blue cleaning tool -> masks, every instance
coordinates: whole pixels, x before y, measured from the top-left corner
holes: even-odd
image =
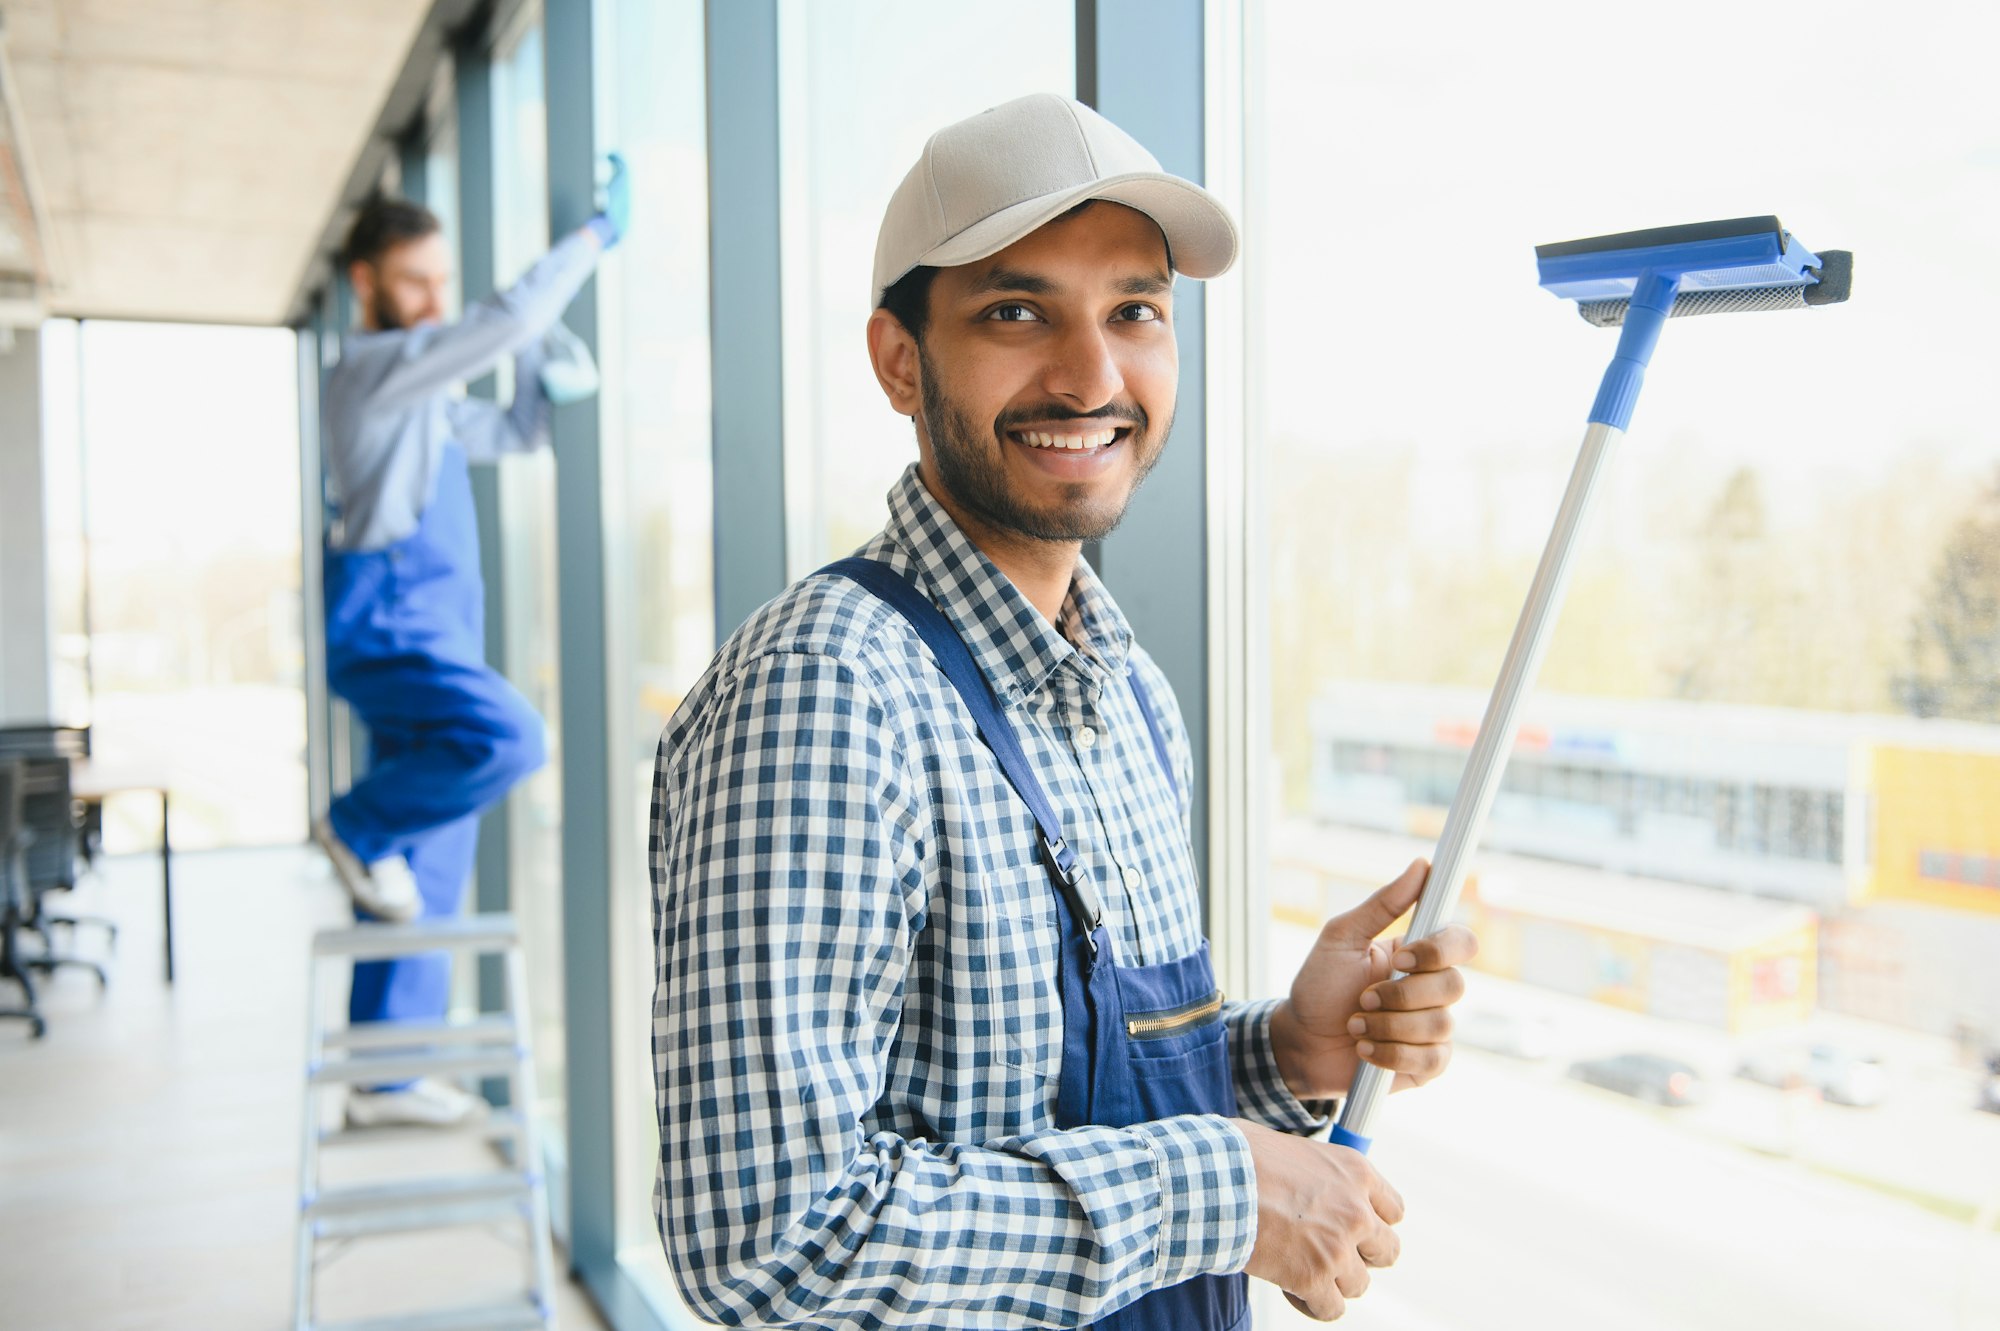
[[[1669,317],[1824,306],[1848,300],[1853,256],[1845,251],[1808,251],[1771,215],[1644,230],[1536,247],[1540,285],[1559,297],[1577,302],[1580,315],[1594,326],[1622,328],[1617,347],[1592,406],[1582,448],[1440,837],[1426,886],[1414,912],[1409,938],[1422,938],[1444,926],[1454,914],[1467,868],[1479,842],[1518,724],[1518,712],[1536,677],[1568,586],[1573,553],[1613,447],[1627,428],[1654,348]],[[1374,1065],[1361,1066],[1330,1139],[1363,1152],[1369,1148],[1372,1117],[1391,1078]]]

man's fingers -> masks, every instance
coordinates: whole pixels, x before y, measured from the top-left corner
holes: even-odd
[[[1424,971],[1371,985],[1364,991],[1361,1006],[1367,1011],[1414,1011],[1448,1007],[1464,996],[1465,984],[1462,973],[1454,968],[1435,971]],[[1367,995],[1374,995],[1375,1002],[1369,1002]]]
[[[1400,1255],[1400,1238],[1394,1230],[1384,1226],[1357,1246],[1357,1252],[1368,1267],[1385,1268],[1393,1265]]]
[[[1387,1226],[1400,1223],[1404,1216],[1404,1202],[1399,1192],[1378,1174],[1374,1176],[1369,1196],[1371,1204],[1377,1215]]]
[[[1377,1012],[1360,1014],[1350,1019],[1349,1034],[1376,1043],[1437,1044],[1448,1041],[1452,1030],[1452,1018],[1447,1008],[1433,1008],[1415,1012]]]
[[[1477,936],[1465,925],[1452,924],[1414,943],[1398,940],[1394,954],[1396,969],[1407,972],[1421,972],[1434,971],[1467,964],[1478,954]]]
[[[1329,921],[1323,932],[1355,945],[1374,939],[1414,905],[1420,895],[1430,867],[1427,861],[1420,858],[1413,861],[1398,878],[1377,891],[1359,905]]]
[[[1345,1312],[1345,1301],[1336,1290],[1329,1290],[1323,1296],[1317,1297],[1310,1302],[1288,1291],[1284,1295],[1296,1310],[1314,1320],[1325,1322],[1337,1320]]]
[[[1363,1042],[1357,1046],[1357,1052],[1366,1062],[1398,1074],[1398,1083],[1406,1075],[1410,1084],[1421,1085],[1440,1076],[1450,1062],[1451,1048],[1450,1044],[1406,1044]]]
[[[1336,1278],[1336,1286],[1343,1297],[1350,1300],[1361,1297],[1369,1287],[1371,1280],[1366,1264],[1341,1272]]]

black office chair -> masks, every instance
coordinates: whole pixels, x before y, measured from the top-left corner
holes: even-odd
[[[87,867],[94,867],[101,850],[102,808],[100,803],[78,804],[69,793],[67,765],[60,775],[61,797],[41,798],[45,791],[31,791],[26,812],[27,826],[38,835],[39,843],[30,864],[31,908],[28,920],[53,954],[53,929],[68,928],[73,944],[76,930],[85,925],[105,929],[108,948],[115,952],[118,930],[116,922],[104,916],[64,914],[45,909],[41,897],[47,891],[69,891],[76,885],[78,858]],[[88,758],[91,750],[91,728],[50,725],[0,727],[0,756],[32,760]],[[55,776],[30,777],[32,787],[52,787]]]
[[[26,1004],[18,1008],[0,1009],[0,1018],[19,1018],[29,1021],[33,1038],[41,1039],[47,1026],[38,1009],[36,992],[20,951],[20,933],[26,926],[26,902],[30,899],[25,852],[33,837],[23,825],[22,811],[24,784],[21,762],[0,756],[0,979],[11,979],[21,986]]]
[[[91,917],[58,916],[44,909],[44,898],[51,892],[72,890],[76,883],[80,826],[71,787],[70,759],[66,756],[19,758],[23,787],[22,822],[33,838],[26,846],[27,917],[24,923],[42,937],[44,952],[21,959],[24,966],[51,972],[63,967],[83,968],[94,972],[102,988],[108,985],[108,976],[102,965],[89,959],[57,951],[51,927],[98,923],[115,933],[115,924]]]

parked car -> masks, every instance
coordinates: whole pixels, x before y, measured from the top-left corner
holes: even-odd
[[[1570,1066],[1567,1076],[1657,1105],[1683,1106],[1695,1103],[1702,1098],[1705,1088],[1698,1072],[1686,1063],[1663,1055],[1641,1052],[1630,1052],[1577,1061]]]
[[[1752,1051],[1743,1058],[1737,1070],[1739,1076],[1782,1089],[1810,1087],[1828,1101],[1854,1107],[1872,1107],[1881,1103],[1887,1090],[1887,1077],[1879,1058],[1823,1043],[1806,1048],[1780,1045]]]
[[[1528,1060],[1544,1059],[1555,1051],[1555,1026],[1546,1018],[1520,1015],[1488,1009],[1476,1009],[1465,1012],[1455,1020],[1452,1039],[1457,1044]]]

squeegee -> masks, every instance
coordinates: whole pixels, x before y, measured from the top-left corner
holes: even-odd
[[[1848,299],[1853,255],[1842,251],[1809,252],[1770,215],[1636,231],[1536,247],[1540,285],[1560,298],[1576,301],[1582,318],[1596,326],[1621,328],[1618,344],[1592,407],[1583,444],[1439,839],[1426,886],[1416,906],[1408,938],[1423,938],[1450,922],[1505,766],[1523,701],[1533,685],[1568,587],[1575,548],[1615,445],[1626,431],[1651,356],[1668,317],[1822,306]],[[1391,1075],[1372,1064],[1361,1065],[1330,1140],[1365,1152],[1371,1143],[1371,1121]]]

